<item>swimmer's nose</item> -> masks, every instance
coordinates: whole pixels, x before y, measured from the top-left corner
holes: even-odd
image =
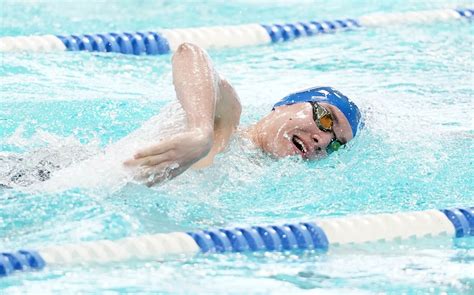
[[[322,140],[322,139],[319,135],[315,134],[312,136],[313,144],[314,149],[316,149],[321,146]]]
[[[319,134],[313,134],[312,137],[313,142],[312,151],[313,154],[318,154],[325,149],[324,142],[324,141]]]

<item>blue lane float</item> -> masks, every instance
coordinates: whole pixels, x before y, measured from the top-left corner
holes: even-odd
[[[40,270],[45,267],[45,263],[43,259],[39,253],[35,251],[21,250],[15,252],[6,252],[0,253],[0,276],[6,276],[10,274],[15,271]]]
[[[185,42],[194,43],[204,48],[226,48],[268,44],[291,41],[295,39],[362,28],[386,26],[396,24],[422,23],[463,19],[472,20],[474,16],[474,9],[466,8],[448,9],[395,13],[374,14],[363,16],[358,19],[349,18],[323,21],[316,20],[291,23],[259,24],[252,24],[233,26],[224,26],[178,29],[164,29],[156,31],[94,34],[72,35],[57,35],[6,37],[0,38],[0,52],[15,52],[22,51],[37,52],[70,51],[104,52],[139,55],[155,55],[166,54],[175,50],[181,44]]]
[[[188,232],[179,232],[131,237],[114,241],[107,240],[87,242],[75,244],[50,246],[34,250],[22,250],[10,252],[0,252],[0,276],[7,276],[17,272],[42,269],[46,266],[71,265],[76,264],[122,262],[134,259],[145,260],[162,260],[195,255],[199,253],[222,253],[243,252],[311,250],[324,253],[339,245],[350,245],[359,243],[401,241],[405,239],[422,238],[427,236],[446,235],[452,238],[474,236],[474,207],[382,214],[323,219],[311,222],[266,226],[258,226],[203,230]]]
[[[193,232],[187,233],[192,237],[203,253],[210,252],[236,252],[259,251],[280,251],[300,249],[302,250],[311,249],[317,249],[325,251],[328,249],[328,241],[323,231],[316,225],[312,223],[302,223],[298,224],[287,224],[280,226],[259,226],[248,228],[222,229]]]
[[[314,21],[293,23],[266,25],[262,24],[261,26],[265,29],[270,38],[272,43],[274,43],[290,41],[297,38],[309,36],[313,36],[319,34],[326,34],[338,31],[360,28],[361,26],[356,20],[352,19],[343,19],[345,20],[325,21],[320,22]]]
[[[457,238],[467,236],[474,236],[474,227],[473,220],[474,212],[473,208],[468,208],[466,209],[446,209],[442,211],[452,223],[455,229],[455,234]]]
[[[133,33],[117,33],[97,34],[62,36],[55,36],[60,39],[68,51],[83,51],[112,52],[125,54],[144,55],[168,54],[170,50],[167,40],[157,32],[135,32]]]

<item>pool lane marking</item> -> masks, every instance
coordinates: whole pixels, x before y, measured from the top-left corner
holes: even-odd
[[[380,13],[363,16],[358,19],[348,18],[344,19],[287,23],[265,24],[253,24],[230,26],[223,26],[177,29],[163,29],[156,31],[92,34],[72,35],[57,35],[5,37],[0,37],[0,52],[19,52],[23,51],[32,52],[77,51],[102,52],[110,52],[139,55],[153,55],[166,54],[176,50],[180,43],[191,42],[206,48],[233,48],[291,41],[300,38],[356,29],[362,27],[374,27],[390,25],[466,19],[470,20],[474,19],[474,9],[441,9],[436,10],[395,13]]]
[[[361,243],[377,241],[392,241],[396,239],[406,239],[414,237],[419,238],[430,235],[432,236],[444,234],[453,236],[455,231],[453,225],[446,217],[443,213],[438,210],[426,210],[428,211],[410,212],[405,212],[394,214],[382,214],[361,216],[333,219],[323,219],[317,222],[327,235],[330,245],[339,245],[353,243]]]
[[[96,264],[127,261],[132,259],[145,260],[162,260],[176,257],[183,258],[192,256],[198,253],[215,253],[269,251],[315,250],[321,252],[326,252],[330,246],[419,238],[429,236],[446,235],[456,238],[467,236],[474,236],[474,207],[450,209],[378,214],[321,219],[315,222],[307,222],[268,226],[258,226],[218,229],[137,236],[112,241],[105,240],[44,247],[37,250],[22,250],[11,252],[0,252],[0,276],[6,276],[18,271],[35,270],[43,269],[47,265],[61,265]]]
[[[160,30],[160,33],[168,40],[169,46],[171,51],[175,51],[179,45],[185,42],[188,42],[196,44],[204,48],[233,48],[238,47],[258,45],[271,43],[271,40],[266,30],[260,24],[248,24],[250,25],[227,26],[205,27],[197,28],[175,29],[168,29]]]

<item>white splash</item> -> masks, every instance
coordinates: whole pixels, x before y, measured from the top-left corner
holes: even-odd
[[[128,182],[132,181],[139,168],[128,168],[123,165],[124,161],[131,158],[137,150],[142,149],[178,132],[184,130],[186,124],[184,111],[178,103],[172,103],[164,108],[159,114],[153,117],[146,122],[138,129],[116,142],[110,145],[102,152],[92,157],[64,169],[55,172],[52,178],[46,182],[38,183],[30,187],[30,189],[44,191],[60,191],[72,188],[81,188],[94,189],[106,187],[110,192],[120,188]]]

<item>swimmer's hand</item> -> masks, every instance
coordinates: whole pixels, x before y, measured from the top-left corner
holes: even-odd
[[[209,153],[213,143],[213,136],[212,130],[208,131],[199,128],[195,128],[173,136],[154,145],[148,147],[137,152],[133,158],[124,162],[125,166],[141,168],[141,174],[138,176],[139,180],[144,182],[147,186],[151,186],[164,180],[173,178],[187,170],[191,166]]]

